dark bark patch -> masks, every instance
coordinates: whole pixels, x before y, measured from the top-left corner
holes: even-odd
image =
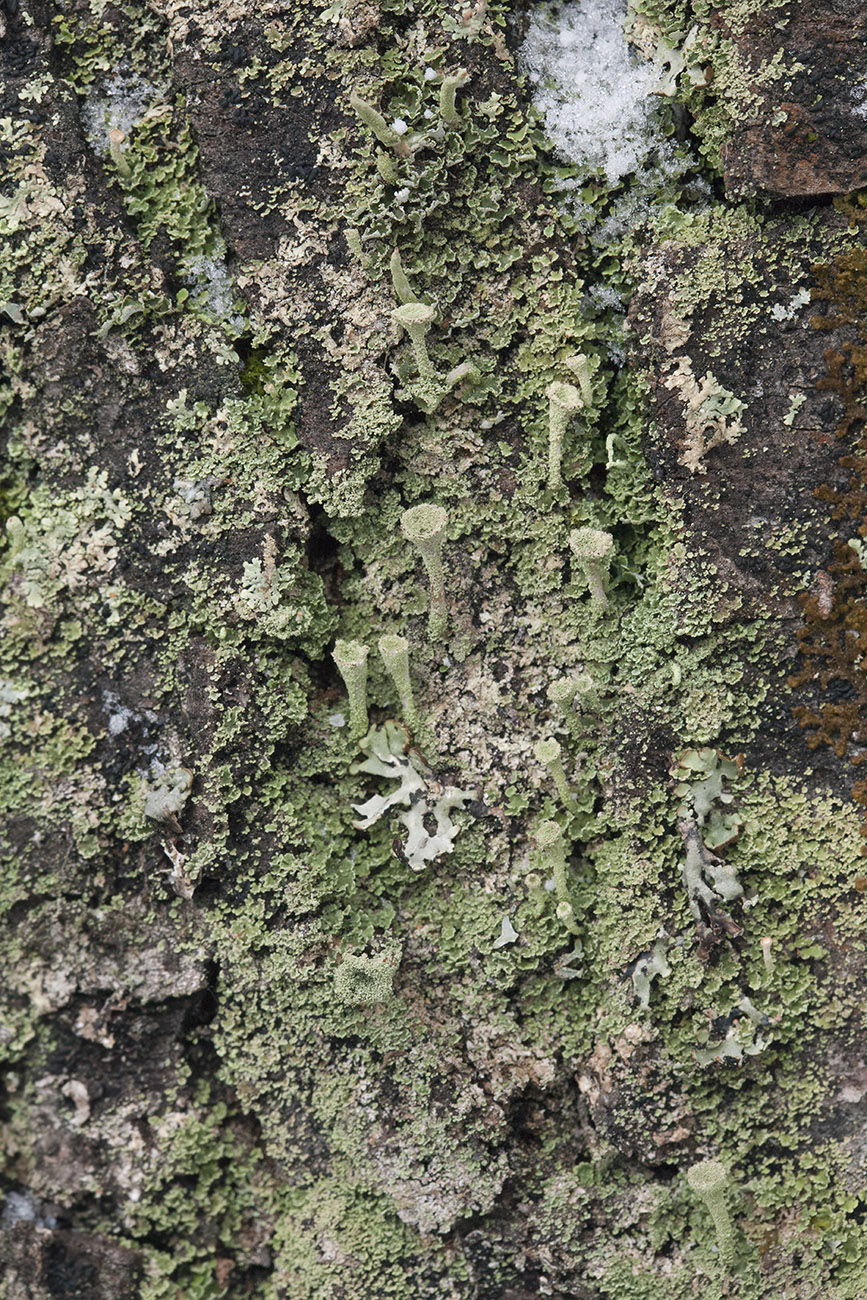
[[[823,0],[819,4],[794,5],[778,11],[786,21],[781,29],[764,10],[756,13],[737,39],[738,54],[746,67],[756,72],[782,50],[786,65],[805,65],[790,77],[772,81],[767,87],[753,87],[761,97],[760,107],[738,126],[723,150],[726,188],[732,194],[759,190],[776,197],[819,196],[850,192],[867,184],[867,115],[862,111],[865,100],[863,85],[867,67],[867,20],[859,0]]]

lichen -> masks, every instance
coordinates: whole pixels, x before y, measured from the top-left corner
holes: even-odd
[[[581,219],[561,199],[578,174],[558,162],[515,66],[506,5],[352,0],[284,7],[134,2],[88,14],[59,7],[50,60],[36,42],[15,115],[0,114],[5,167],[0,204],[0,401],[8,454],[0,486],[5,635],[0,650],[3,965],[4,1175],[61,1210],[76,1241],[108,1238],[133,1253],[146,1300],[226,1294],[342,1300],[589,1290],[613,1300],[690,1296],[715,1284],[715,1231],[685,1182],[697,1162],[723,1160],[750,1211],[731,1210],[763,1264],[738,1279],[744,1297],[863,1293],[863,1183],[853,1061],[863,1034],[864,885],[860,810],[792,755],[773,665],[791,651],[788,601],[813,559],[807,514],[732,540],[725,472],[763,467],[755,392],[738,379],[754,332],[801,329],[810,261],[828,264],[829,392],[846,403],[845,439],[859,437],[862,265],[846,246],[849,214],[789,213],[708,192],[724,134],[791,72],[790,61],[747,70],[732,45],[753,3],[687,13],[681,4],[639,4],[664,124],[686,107],[706,176],[671,176],[630,208],[598,173],[573,188]],[[856,712],[824,713],[822,672],[857,686],[861,466],[855,464],[830,593],[817,581],[802,643],[812,731],[859,759]],[[419,719],[412,740],[392,717],[402,686],[370,655],[363,750],[347,736],[345,693],[330,654],[336,639],[406,647]],[[441,639],[426,634],[430,601],[400,518],[435,501],[447,516]],[[419,359],[395,325],[395,249],[413,300],[436,310],[424,343],[438,391],[418,393]],[[584,402],[550,475],[550,397],[569,386]],[[412,150],[388,150],[347,107],[356,85]],[[675,375],[666,396],[699,423],[687,448],[655,407],[660,378]],[[56,155],[94,115],[125,139]],[[603,544],[595,592],[568,539]],[[562,854],[542,862],[532,832],[558,818]],[[123,119],[105,108],[116,87],[142,91]],[[791,559],[780,590],[748,569]]]
[[[359,744],[367,758],[352,765],[351,771],[398,780],[400,785],[386,796],[374,795],[363,803],[352,806],[361,819],[353,824],[360,830],[370,829],[387,811],[403,805],[408,810],[397,815],[407,832],[406,842],[399,848],[399,855],[413,871],[420,871],[443,854],[452,852],[459,827],[452,820],[453,811],[462,808],[472,797],[471,793],[439,782],[418,751],[412,749],[407,755],[409,736],[400,725],[387,722],[384,727],[373,731]]]

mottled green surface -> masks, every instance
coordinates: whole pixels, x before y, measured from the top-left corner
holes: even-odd
[[[0,107],[0,410],[6,449],[0,503],[7,526],[1,654],[3,1182],[42,1222],[4,1229],[0,1296],[290,1300],[758,1297],[863,1297],[867,1292],[862,813],[848,798],[847,762],[807,751],[784,681],[796,651],[797,597],[827,558],[831,525],[812,491],[836,471],[835,418],[817,384],[824,346],[791,298],[812,284],[810,269],[861,242],[855,216],[723,197],[719,146],[750,104],[732,42],[706,5],[641,4],[641,42],[678,44],[697,23],[711,87],[678,86],[712,195],[702,209],[687,177],[634,232],[606,245],[562,214],[556,188],[571,172],[553,159],[514,64],[521,16],[498,2],[476,23],[442,0],[266,4],[55,6],[33,2],[7,23],[6,88]],[[384,633],[407,637],[420,730],[389,751],[432,808],[448,786],[463,793],[452,851],[411,870],[398,806],[361,831],[355,806],[396,786],[359,770],[332,650],[336,636],[367,644],[370,723],[379,728],[399,707],[375,644]],[[448,508],[446,641],[429,642],[427,578],[399,523],[406,507],[431,500]],[[113,75],[153,86],[117,162],[82,136],[81,111]],[[684,819],[693,817],[743,893],[697,924],[684,876]],[[588,356],[594,404],[567,427],[560,488],[548,489],[548,384],[574,379],[576,353]],[[396,246],[413,292],[437,309],[426,343],[437,381],[433,399],[397,323],[389,259]],[[711,1157],[729,1168],[734,1264],[723,1268],[711,1215],[686,1184],[686,1169]],[[685,408],[703,376],[741,427],[697,458]],[[575,936],[562,917],[532,830],[552,818],[563,827]],[[568,547],[574,528],[608,531],[616,546],[602,605]],[[411,158],[384,148],[348,106],[351,89],[410,127]],[[684,772],[702,747],[744,757],[739,776],[698,794],[683,790]],[[575,803],[568,812],[533,747],[556,735]],[[439,85],[424,69],[470,75],[457,94],[458,123],[439,128]],[[546,695],[555,677],[590,675],[568,720]],[[602,285],[633,301],[629,334],[590,291]],[[617,197],[584,179],[601,219]],[[657,951],[649,992],[632,973]],[[466,361],[477,370],[448,388],[444,376]],[[756,6],[722,5],[732,27]],[[356,984],[369,971],[379,1002]],[[716,767],[695,757],[696,782]]]

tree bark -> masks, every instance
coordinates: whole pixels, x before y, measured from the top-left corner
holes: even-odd
[[[865,17],[855,3],[691,5],[653,0],[629,8],[633,42],[667,69],[665,120],[695,169],[616,235],[608,219],[628,193],[556,158],[518,62],[528,15],[505,0],[289,0],[264,4],[7,0],[0,12],[0,418],[3,438],[0,681],[0,1056],[0,1300],[495,1298],[679,1300],[698,1295],[855,1299],[867,1295],[867,1112],[863,735],[867,369]],[[597,216],[581,224],[568,204],[578,192]]]

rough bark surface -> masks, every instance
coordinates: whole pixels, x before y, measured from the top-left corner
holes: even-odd
[[[867,1296],[867,1106],[864,818],[867,490],[867,127],[863,5],[637,0],[628,9],[633,41],[666,68],[669,130],[697,159],[679,191],[614,236],[606,219],[624,196],[557,162],[516,61],[527,12],[502,0],[264,0],[263,4],[4,0],[0,12],[0,370],[2,639],[0,643],[0,1299],[5,1300],[440,1300],[682,1300],[696,1296],[857,1300]],[[402,513],[428,502],[445,508],[446,636],[432,638],[427,574]],[[332,659],[336,640],[368,646],[365,720]],[[384,634],[407,638],[414,703],[390,676],[376,647]],[[393,313],[407,296],[435,308],[421,353]],[[558,477],[549,467],[555,401],[571,402]],[[599,221],[578,223],[559,191],[572,178]],[[722,1193],[698,1193],[711,1160],[725,1167]]]
[[[781,17],[768,9],[757,13],[738,29],[734,43],[748,82],[761,77],[761,68],[773,66],[775,58],[785,78],[771,80],[763,91],[753,84],[754,102],[735,130],[723,150],[726,186],[729,193],[759,192],[778,197],[809,197],[848,193],[867,184],[867,115],[864,111],[864,87],[867,71],[867,18],[861,5],[853,0],[821,0],[817,3],[782,7]],[[722,14],[719,20],[731,31]]]

